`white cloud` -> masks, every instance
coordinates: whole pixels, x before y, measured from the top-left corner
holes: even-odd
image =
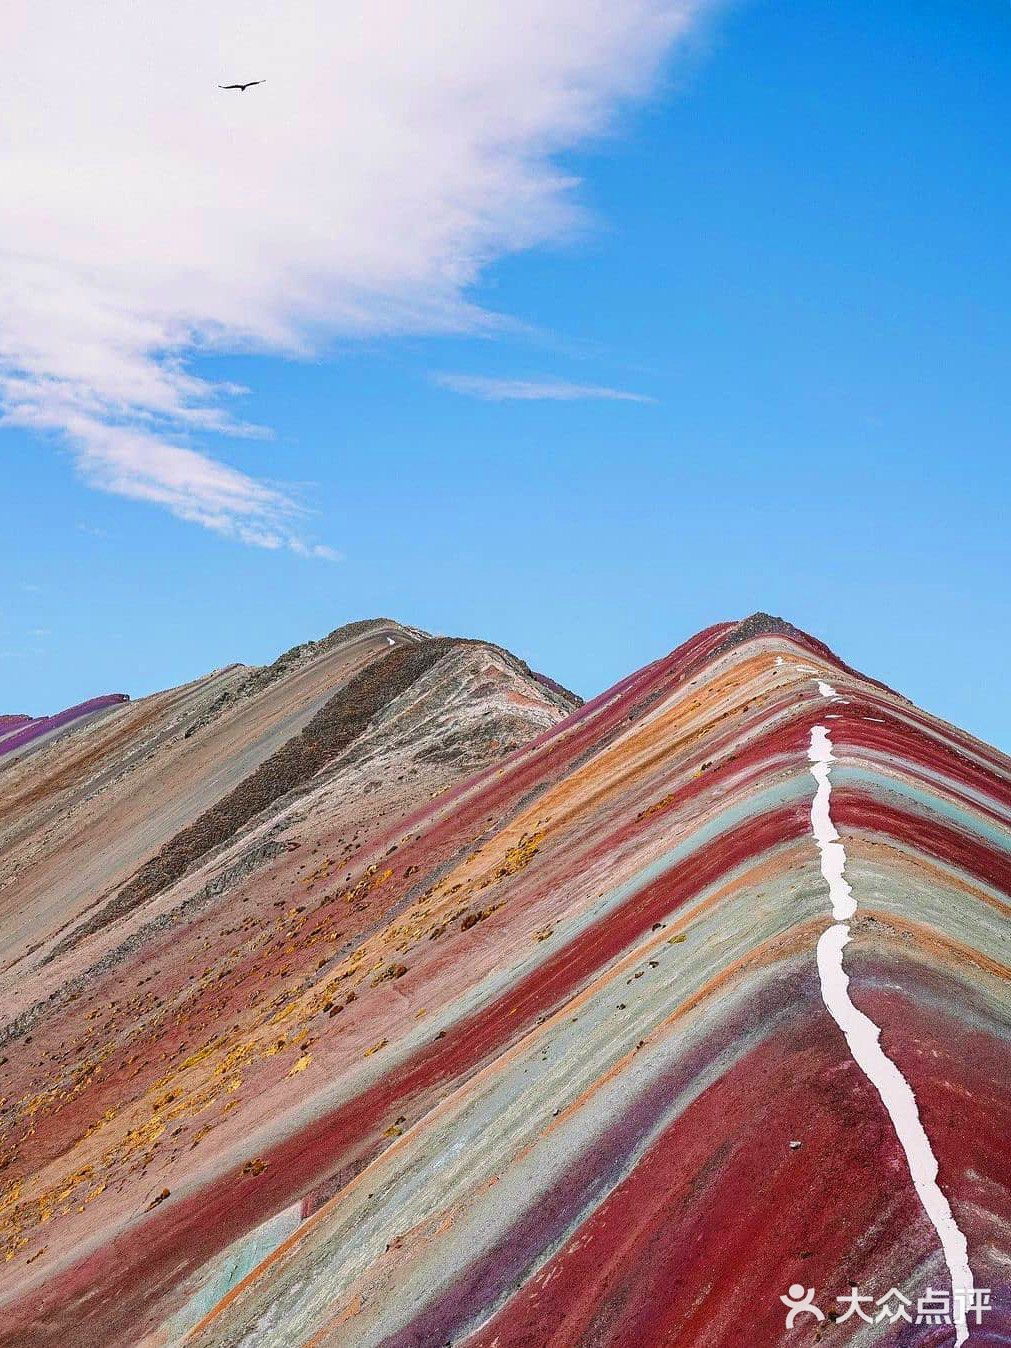
[[[655,403],[656,399],[649,396],[605,386],[581,384],[553,379],[509,379],[449,373],[440,373],[433,376],[435,383],[454,392],[490,401],[518,400],[523,401],[551,400],[558,401],[598,400]]]
[[[552,163],[556,153],[606,129],[620,103],[648,92],[664,55],[711,0],[431,0],[375,0],[362,7],[306,0],[171,0],[171,5],[112,0],[8,0],[4,13],[3,134],[0,147],[0,396],[9,422],[64,437],[86,479],[100,489],[160,505],[179,517],[255,545],[330,557],[332,550],[305,540],[299,504],[290,490],[224,463],[207,442],[211,434],[237,438],[227,452],[238,459],[239,437],[258,433],[228,411],[238,390],[211,384],[191,373],[190,358],[203,351],[246,350],[305,355],[333,337],[463,330],[495,321],[468,303],[468,289],[491,258],[562,236],[578,218],[571,180]],[[268,82],[243,94],[221,92],[217,84],[256,77]]]

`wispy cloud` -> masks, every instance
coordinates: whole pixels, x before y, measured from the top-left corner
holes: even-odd
[[[491,260],[563,236],[579,218],[574,180],[556,167],[555,154],[607,129],[621,104],[649,93],[664,55],[715,0],[515,0],[507,7],[495,0],[374,0],[369,6],[307,5],[297,0],[178,0],[153,10],[132,0],[10,0],[5,15],[4,129],[0,175],[12,187],[0,198],[0,405],[8,423],[62,438],[87,482],[254,546],[332,558],[334,551],[307,538],[309,522],[297,492],[242,468],[242,441],[261,432],[233,412],[242,390],[195,375],[194,357],[226,351],[270,352],[301,358],[335,338],[482,329],[493,320],[468,301],[469,288]],[[478,396],[633,397],[614,390],[563,392],[567,385],[530,383],[528,391]],[[261,77],[268,83],[242,95],[217,90],[227,79]]]
[[[656,399],[647,395],[600,385],[584,384],[552,379],[508,379],[439,372],[432,377],[436,384],[457,393],[475,397],[488,401],[533,401],[542,400],[565,401],[598,400],[644,403],[656,403]]]

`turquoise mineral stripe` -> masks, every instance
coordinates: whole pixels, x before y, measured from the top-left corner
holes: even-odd
[[[941,817],[965,832],[979,836],[1000,850],[1011,851],[1011,830],[920,784],[880,771],[875,771],[842,762],[833,764],[831,776],[834,789],[848,786],[862,789],[877,797],[883,794],[896,796],[920,811]]]

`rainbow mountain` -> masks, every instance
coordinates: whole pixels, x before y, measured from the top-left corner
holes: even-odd
[[[144,700],[100,699],[48,720],[0,719],[0,1070],[1,1345],[382,1345],[386,1348],[639,1346],[994,1345],[1011,1342],[1011,926],[1011,762],[844,664],[822,643],[774,617],[715,624],[586,704],[497,646],[429,635],[386,619],[349,625],[258,670],[237,665]]]

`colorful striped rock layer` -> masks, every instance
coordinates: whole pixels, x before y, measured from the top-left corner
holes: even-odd
[[[30,747],[39,747],[65,728],[72,727],[78,728],[129,699],[123,694],[111,694],[91,699],[51,716],[37,718],[21,715],[10,715],[0,716],[0,757],[10,756],[17,752],[24,752]]]
[[[816,640],[759,614],[711,628],[584,706],[495,647],[438,639],[386,622],[355,625],[264,670],[227,669],[188,687],[119,707],[0,769],[3,1069],[0,1342],[5,1345],[382,1345],[387,1348],[552,1346],[993,1345],[1011,1343],[1011,1009],[1008,998],[1011,766],[1006,758],[846,667]]]

